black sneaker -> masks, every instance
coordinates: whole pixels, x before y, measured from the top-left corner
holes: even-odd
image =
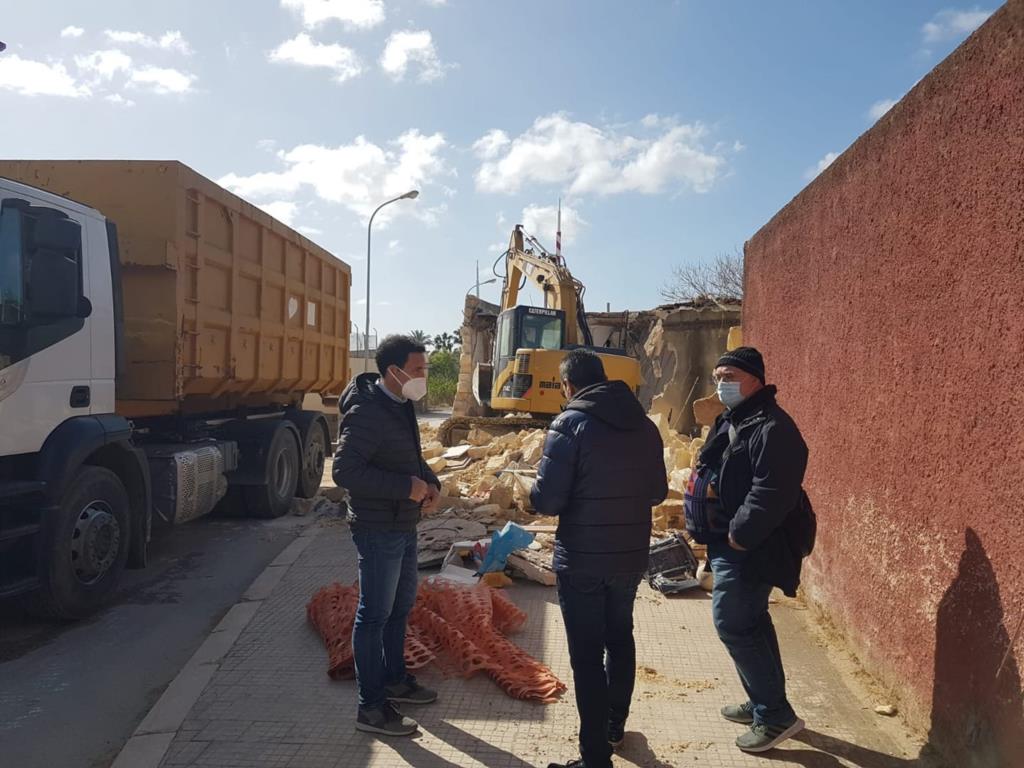
[[[423,705],[435,702],[438,697],[437,692],[413,681],[385,687],[385,692],[387,700],[393,703],[399,703],[417,705]]]
[[[721,710],[721,714],[723,718],[732,722],[747,725],[752,725],[754,721],[753,712],[753,705],[749,700],[743,704],[737,705],[730,705],[724,706]]]
[[[560,763],[549,763],[547,768],[586,768],[585,762],[581,759],[575,759],[564,764]]]
[[[761,723],[755,724],[750,729],[736,740],[736,744],[742,751],[750,753],[758,753],[765,752],[774,748],[798,733],[805,728],[805,723],[800,718],[796,718],[790,725],[770,725]]]
[[[609,723],[608,730],[608,740],[610,745],[614,748],[620,747],[624,741],[624,724],[613,723]]]
[[[416,732],[419,724],[414,720],[404,716],[388,701],[380,706],[368,709],[359,709],[355,726],[357,730],[388,736],[408,736]]]

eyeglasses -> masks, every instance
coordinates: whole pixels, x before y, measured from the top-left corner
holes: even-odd
[[[735,375],[733,374],[726,374],[721,376],[717,375],[712,375],[712,381],[716,386],[721,383],[726,382],[732,382],[736,380]]]

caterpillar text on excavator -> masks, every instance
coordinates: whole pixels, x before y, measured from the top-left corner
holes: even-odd
[[[473,388],[476,399],[493,415],[481,416],[454,416],[441,425],[438,436],[443,445],[452,445],[457,434],[475,427],[485,427],[490,433],[528,428],[545,428],[564,406],[559,367],[567,352],[577,348],[590,348],[601,357],[608,378],[622,380],[636,390],[641,382],[640,363],[624,350],[594,346],[583,303],[584,285],[571,274],[558,248],[553,255],[517,224],[504,255],[505,268],[501,305],[490,363],[478,365],[473,375]],[[520,292],[529,282],[543,294],[544,306],[517,305]]]

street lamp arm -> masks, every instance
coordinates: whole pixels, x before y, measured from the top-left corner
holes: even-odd
[[[467,294],[476,289],[480,286],[491,284],[497,282],[497,278],[489,278],[489,279],[475,283],[469,287],[466,292]]]

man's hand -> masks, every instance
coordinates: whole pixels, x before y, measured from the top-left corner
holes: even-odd
[[[418,502],[423,502],[426,497],[428,496],[430,489],[427,483],[419,477],[414,476],[411,478],[412,484],[408,499]]]
[[[746,549],[738,544],[733,537],[731,532],[728,537],[728,542],[731,548],[738,551],[746,551]]]
[[[433,511],[437,506],[441,495],[439,490],[432,484],[428,484],[428,491],[423,504],[423,511]]]

